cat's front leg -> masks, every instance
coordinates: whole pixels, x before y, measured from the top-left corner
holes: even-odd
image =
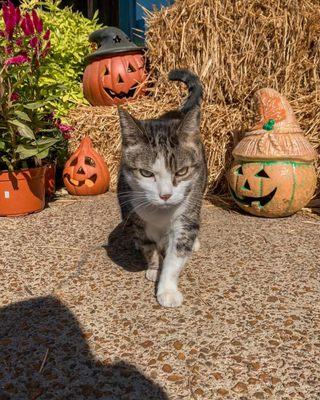
[[[181,305],[183,301],[183,296],[178,287],[178,281],[180,273],[191,253],[198,232],[198,224],[192,224],[197,227],[189,230],[184,227],[178,232],[174,232],[169,239],[169,241],[162,267],[160,278],[157,290],[157,299],[160,304],[165,307],[177,307]]]
[[[147,264],[146,278],[151,281],[155,282],[158,280],[159,274],[160,262],[160,258],[158,250],[155,244],[146,244],[141,246],[141,249],[144,256],[146,260]]]

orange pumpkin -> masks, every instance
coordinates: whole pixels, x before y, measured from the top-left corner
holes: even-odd
[[[101,194],[107,191],[108,187],[109,187],[110,177],[108,169],[103,159],[93,148],[91,140],[89,137],[85,137],[76,151],[69,159],[66,164],[63,173],[63,180],[67,189],[70,194],[83,196],[88,195],[94,195]]]
[[[296,212],[306,205],[312,197],[316,186],[316,174],[314,162],[317,158],[317,154],[303,133],[296,119],[292,108],[286,98],[272,88],[265,88],[258,91],[255,96],[258,111],[257,122],[251,130],[245,134],[243,139],[239,142],[233,151],[234,161],[228,177],[231,194],[236,203],[244,210],[254,215],[266,217],[282,217],[290,215]]]
[[[144,59],[140,51],[139,52],[108,56],[93,60],[86,68],[84,73],[83,84],[84,96],[93,106],[117,105],[121,104],[138,96],[144,93],[144,89],[142,84],[146,79],[146,75]]]

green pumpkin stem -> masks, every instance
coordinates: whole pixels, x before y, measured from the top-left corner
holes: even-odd
[[[273,130],[274,124],[275,124],[275,120],[273,119],[269,119],[271,120],[267,120],[269,121],[263,125],[263,129],[269,131]]]

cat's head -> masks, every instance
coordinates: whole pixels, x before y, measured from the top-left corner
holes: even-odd
[[[122,170],[128,183],[132,190],[152,204],[157,205],[167,206],[180,204],[191,189],[193,184],[203,172],[203,152],[199,132],[199,108],[195,107],[181,119],[163,119],[138,121],[125,110],[119,109],[122,138]]]

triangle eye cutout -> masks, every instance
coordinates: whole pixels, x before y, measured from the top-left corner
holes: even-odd
[[[137,70],[129,63],[127,70],[128,73],[134,72]]]
[[[266,172],[265,173],[264,169],[263,169],[257,173],[256,176],[259,177],[266,178],[270,178]]]
[[[104,74],[105,76],[109,75],[109,69],[106,67],[105,66],[105,70]]]
[[[251,188],[249,184],[248,180],[246,180],[244,185],[243,188],[243,189],[250,190],[251,190]]]
[[[237,175],[243,175],[243,170],[241,165],[236,171]]]

